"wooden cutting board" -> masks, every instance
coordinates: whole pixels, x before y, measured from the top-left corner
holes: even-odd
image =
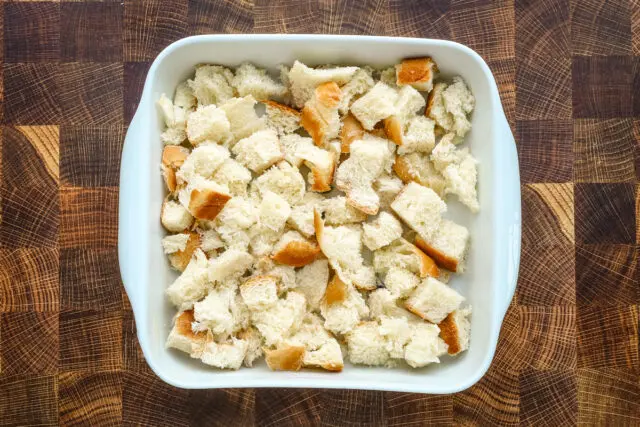
[[[96,2],[2,2],[2,86],[0,270],[0,424],[285,425],[447,425],[454,424],[640,425],[640,367],[638,350],[640,209],[640,2],[636,0],[446,1],[347,0],[337,1],[128,0]],[[504,107],[517,140],[522,179],[523,245],[518,291],[505,319],[493,366],[478,384],[457,395],[435,396],[359,391],[297,390],[179,390],[162,383],[146,365],[136,340],[134,320],[120,281],[116,250],[119,158],[124,135],[137,103],[145,75],[156,54],[171,42],[187,35],[223,32],[369,34],[452,39],[469,45],[485,58],[497,78]]]

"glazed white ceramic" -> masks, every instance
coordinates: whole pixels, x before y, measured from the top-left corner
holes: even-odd
[[[284,387],[368,389],[429,393],[453,393],[471,386],[483,376],[492,361],[502,321],[515,289],[519,265],[521,233],[520,183],[516,147],[501,104],[495,80],[483,59],[468,47],[449,41],[421,39],[351,36],[305,35],[209,35],[186,38],[172,44],[159,54],[149,70],[139,106],[126,135],[121,164],[119,211],[119,259],[122,278],[134,311],[139,341],[147,362],[156,374],[169,384],[185,388]],[[448,216],[469,228],[472,240],[466,274],[452,279],[451,285],[465,296],[473,308],[470,350],[455,358],[444,356],[441,363],[417,370],[372,368],[347,364],[341,373],[304,370],[297,372],[271,372],[263,362],[253,369],[243,368],[237,371],[221,371],[207,366],[175,350],[167,350],[164,346],[175,310],[165,299],[164,290],[177,276],[170,268],[162,251],[161,240],[165,233],[159,221],[160,209],[166,193],[159,169],[162,147],[159,137],[163,127],[155,102],[162,93],[172,94],[177,84],[191,76],[197,63],[214,63],[234,67],[246,60],[275,72],[278,64],[290,64],[297,59],[311,65],[328,64],[347,64],[386,67],[404,58],[427,55],[435,59],[444,77],[462,75],[476,97],[476,107],[472,117],[473,127],[465,142],[478,160],[480,213],[474,216],[450,197]]]

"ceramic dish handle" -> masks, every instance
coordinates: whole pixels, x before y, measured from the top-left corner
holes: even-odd
[[[121,275],[126,292],[134,309],[139,304],[140,284],[145,283],[147,272],[140,266],[146,266],[146,259],[148,250],[143,221],[147,209],[143,195],[148,193],[148,178],[141,171],[140,165],[145,156],[145,146],[143,142],[149,138],[143,125],[140,112],[146,109],[142,101],[131,123],[126,135],[122,151],[120,175],[119,200],[118,255]]]
[[[505,314],[511,302],[517,285],[520,257],[521,235],[521,194],[518,158],[515,140],[505,116],[501,129],[502,134],[501,139],[503,161],[499,162],[501,169],[501,175],[506,179],[501,179],[499,183],[500,191],[496,192],[508,202],[508,209],[501,210],[498,224],[502,231],[500,244],[504,249],[503,255],[507,269],[504,287],[504,304],[503,309]]]

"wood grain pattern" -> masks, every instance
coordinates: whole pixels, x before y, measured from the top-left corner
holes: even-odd
[[[639,425],[640,416],[640,360],[638,345],[640,292],[640,0],[359,0],[181,0],[33,1],[0,1],[0,425],[106,425],[335,426],[494,425]],[[146,73],[158,53],[174,40],[196,33],[253,33],[365,34],[452,39],[478,50],[494,74],[507,118],[516,138],[521,177],[523,235],[520,273],[516,294],[506,314],[491,367],[478,383],[463,392],[448,396],[362,391],[286,389],[179,390],[162,382],[147,365],[137,340],[135,319],[119,275],[117,248],[117,216],[120,154],[125,131],[136,110]]]

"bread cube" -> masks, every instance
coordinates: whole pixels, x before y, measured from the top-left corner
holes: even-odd
[[[328,261],[324,259],[320,259],[306,265],[297,271],[296,276],[297,291],[305,295],[309,309],[314,312],[319,309],[320,303],[325,294],[329,278],[329,272]]]
[[[360,122],[365,130],[372,130],[377,123],[395,113],[395,103],[398,97],[398,93],[393,89],[384,83],[378,82],[375,86],[351,105],[351,112]]]
[[[278,300],[277,289],[277,279],[271,276],[262,275],[264,276],[254,276],[245,281],[240,287],[240,293],[244,302],[250,311],[260,311],[268,309],[276,305]]]
[[[189,115],[187,123],[186,131],[189,142],[193,145],[196,146],[204,142],[219,143],[223,143],[230,139],[232,135],[230,131],[230,123],[224,111],[214,105],[201,106],[195,111]]]
[[[208,265],[206,255],[198,248],[194,253],[193,257],[183,272],[166,290],[166,294],[171,303],[180,309],[184,310],[188,310],[192,308],[194,303],[203,298],[212,286],[208,276]]]
[[[267,74],[266,70],[257,68],[252,63],[244,62],[236,70],[232,83],[240,96],[245,96],[249,95],[261,100],[277,97],[282,97],[287,89],[281,84],[276,82]]]
[[[278,263],[296,267],[301,267],[311,263],[317,258],[320,253],[320,249],[315,242],[311,242],[304,238],[301,234],[296,231],[288,231],[283,235],[275,246],[271,258]]]
[[[389,244],[402,236],[402,224],[391,214],[387,212],[381,212],[375,220],[370,223],[363,223],[363,242],[369,249],[373,251]]]
[[[167,339],[165,346],[167,348],[174,348],[189,354],[196,354],[202,350],[207,340],[207,336],[206,332],[194,332],[192,329],[192,324],[195,320],[194,317],[193,310],[187,310],[177,314],[174,319],[174,324]]]
[[[448,209],[445,202],[431,189],[410,181],[391,204],[391,207],[404,222],[426,240],[430,239],[437,231],[440,226],[442,214]]]
[[[313,95],[315,88],[324,83],[329,82],[334,82],[339,86],[347,83],[354,75],[359,67],[342,67],[315,69],[308,67],[304,64],[296,60],[283,81],[288,81],[292,97],[292,102],[295,108],[302,108],[304,105]]]
[[[267,126],[276,131],[281,138],[285,135],[298,135],[292,133],[300,128],[301,112],[284,104],[269,100],[263,100],[265,107],[265,113],[267,121]]]
[[[374,366],[383,366],[389,364],[390,355],[386,347],[385,337],[381,335],[378,323],[373,321],[367,322],[363,322],[354,328],[347,336],[348,352],[348,358],[353,363]]]
[[[282,161],[265,172],[254,180],[251,186],[253,193],[258,193],[261,197],[268,191],[275,193],[287,201],[291,207],[297,204],[305,197],[306,188],[304,179],[297,168],[284,161]]]
[[[179,203],[166,199],[162,206],[161,213],[161,220],[162,224],[168,231],[176,233],[181,232],[189,228],[193,222],[193,217],[186,208]]]
[[[265,118],[259,117],[255,110],[256,99],[251,94],[240,98],[231,98],[218,107],[225,112],[227,118],[230,124],[230,131],[233,136],[234,142],[247,137],[260,130],[266,129],[266,122]]]
[[[416,323],[412,325],[412,335],[410,340],[405,347],[404,354],[407,364],[415,368],[423,367],[431,363],[439,363],[439,357],[447,352],[447,344],[438,336],[439,332],[439,328],[435,325],[424,322],[421,323]]]
[[[233,74],[230,70],[224,67],[216,65],[200,65],[196,67],[194,79],[186,82],[191,89],[200,106],[206,106],[212,104],[221,104],[234,96],[234,91],[232,86]]]
[[[430,257],[440,266],[450,271],[460,273],[464,272],[465,266],[465,259],[468,248],[469,240],[469,233],[466,227],[457,224],[449,220],[443,220],[439,229],[428,239],[424,239],[420,236],[416,237],[415,244]]]
[[[446,180],[434,166],[428,155],[417,153],[413,153],[402,156],[397,156],[393,168],[399,178],[405,183],[415,182],[434,191],[441,197],[445,194]]]
[[[232,338],[230,343],[222,343],[210,342],[206,344],[200,358],[203,363],[222,369],[229,369],[236,370],[240,368],[245,358],[247,351],[247,341]]]
[[[269,129],[256,132],[250,136],[242,139],[233,146],[232,151],[236,156],[236,160],[252,171],[260,173],[284,158],[284,154],[277,135],[274,130]]]
[[[405,302],[406,308],[410,311],[424,319],[432,323],[437,324],[446,318],[448,314],[458,309],[464,298],[452,288],[432,277],[428,277],[420,283]]]
[[[434,76],[438,71],[437,65],[431,57],[425,57],[419,58],[404,59],[401,63],[396,65],[396,83],[400,86],[405,85],[409,85],[418,90],[428,92],[432,90]]]
[[[448,346],[447,354],[456,355],[463,351],[467,350],[469,346],[470,330],[470,324],[469,317],[471,313],[471,307],[456,310],[448,315],[445,319],[438,324],[440,331],[440,336]]]
[[[320,85],[315,89],[314,96],[307,101],[302,111],[300,125],[307,131],[314,141],[315,144],[320,147],[326,147],[329,141],[338,137],[341,124],[338,109],[342,95],[340,88],[335,82],[328,82]]]

